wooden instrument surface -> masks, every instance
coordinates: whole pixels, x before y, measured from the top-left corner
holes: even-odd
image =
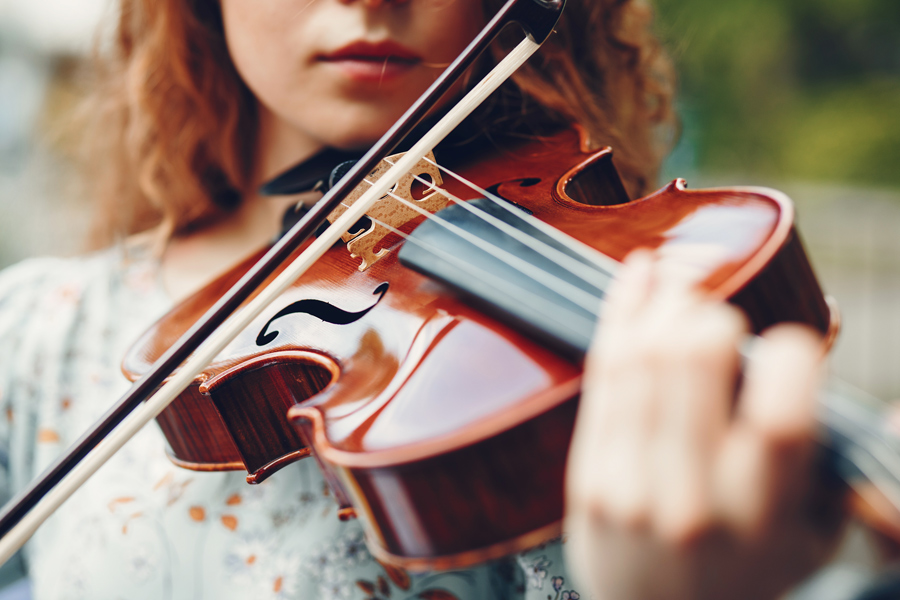
[[[480,311],[436,283],[398,264],[396,253],[403,239],[391,233],[381,246],[391,251],[364,272],[343,245],[337,245],[231,345],[159,419],[177,463],[196,469],[247,468],[251,481],[260,481],[285,464],[307,455],[311,444],[343,506],[362,516],[375,553],[410,567],[460,566],[526,547],[553,534],[562,515],[562,474],[580,386],[580,367]],[[775,192],[753,189],[688,191],[680,180],[646,198],[624,203],[606,177],[611,152],[586,152],[574,131],[470,154],[450,168],[563,232],[619,261],[637,247],[650,247],[695,275],[711,293],[747,309],[755,330],[787,319],[807,322],[827,334],[834,321],[793,231],[793,210],[788,200]],[[252,258],[183,303],[153,327],[124,358],[123,371],[134,380],[252,263]],[[442,188],[464,200],[483,195],[446,176]],[[298,311],[272,320],[279,312],[294,304]],[[402,228],[412,232],[419,219]],[[258,343],[265,332],[271,341]]]

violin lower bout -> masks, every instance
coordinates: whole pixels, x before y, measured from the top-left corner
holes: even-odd
[[[541,415],[494,436],[450,452],[395,466],[352,467],[331,463],[327,469],[339,482],[366,530],[369,549],[380,560],[412,570],[426,570],[463,568],[526,550],[560,535],[563,510],[564,467],[572,434],[578,402],[575,394]],[[314,436],[312,422],[301,416],[295,423],[307,441]]]

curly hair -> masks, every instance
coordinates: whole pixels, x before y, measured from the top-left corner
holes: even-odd
[[[91,122],[86,128],[88,180],[100,202],[95,239],[99,243],[159,226],[166,236],[195,227],[203,220],[217,217],[234,208],[249,189],[258,120],[255,99],[235,70],[226,47],[219,4],[205,0],[120,0],[120,12],[112,45],[96,55],[97,79],[86,102]],[[540,51],[506,86],[507,94],[559,121],[579,123],[595,143],[616,147],[617,165],[630,192],[636,197],[650,190],[668,148],[663,135],[675,121],[672,110],[673,82],[672,67],[651,29],[653,13],[646,0],[570,0],[556,31]],[[505,0],[483,0],[487,14],[495,13]],[[499,40],[494,57],[515,43],[513,38]]]

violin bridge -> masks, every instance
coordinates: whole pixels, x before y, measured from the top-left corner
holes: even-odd
[[[383,240],[392,231],[383,225],[399,229],[411,220],[423,215],[412,206],[432,213],[436,212],[450,204],[450,199],[438,188],[443,183],[439,169],[435,163],[433,153],[428,153],[413,169],[401,178],[390,192],[377,201],[366,214],[371,218],[370,226],[364,230],[345,233],[342,238],[352,256],[361,259],[359,270],[363,272],[388,253],[388,249],[380,247]],[[333,222],[338,218],[370,187],[371,183],[379,179],[402,154],[386,157],[369,175],[366,180],[347,196],[341,205],[333,211],[329,217],[329,221]],[[412,191],[414,185],[422,187],[422,180],[430,181],[425,193],[419,200],[414,197]]]

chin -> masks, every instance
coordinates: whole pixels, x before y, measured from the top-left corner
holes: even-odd
[[[346,150],[366,149],[372,145],[404,114],[406,107],[414,102],[415,97],[392,97],[382,98],[354,98],[342,99],[333,103],[330,110],[320,112],[315,126],[321,134],[320,138],[326,145]]]
[[[325,145],[344,150],[364,150],[370,147],[393,125],[393,121],[388,122],[370,123],[343,123],[338,127],[332,128],[322,133],[320,138]]]

